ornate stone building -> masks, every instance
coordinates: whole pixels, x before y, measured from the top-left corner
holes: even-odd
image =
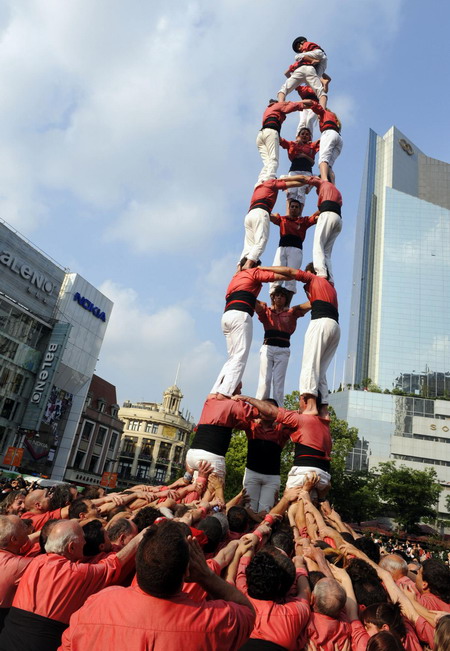
[[[179,388],[175,385],[170,387],[164,392],[162,404],[146,402],[132,403],[128,401],[124,403],[118,414],[125,426],[120,446],[117,467],[119,486],[136,483],[168,483],[182,473],[190,436],[195,425],[180,412],[180,404],[183,396]]]

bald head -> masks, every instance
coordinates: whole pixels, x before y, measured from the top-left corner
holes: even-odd
[[[83,549],[85,542],[84,533],[79,523],[74,520],[61,520],[54,525],[48,535],[45,547],[46,553],[53,553],[65,556],[68,560],[75,561],[80,560],[83,556]]]
[[[28,540],[27,530],[24,522],[17,515],[9,515],[3,516],[0,516],[0,549],[2,549],[14,553],[18,553],[20,549]]]
[[[27,511],[38,513],[43,513],[48,511],[50,506],[50,499],[47,490],[43,489],[37,489],[30,492],[25,498],[25,506]]]
[[[329,578],[323,578],[316,583],[313,593],[313,605],[314,611],[332,618],[337,619],[345,605],[346,599],[346,595],[345,591],[339,583],[335,579]]]
[[[400,556],[396,554],[388,554],[381,559],[379,564],[381,568],[389,572],[392,576],[394,580],[397,580],[404,576],[406,576],[408,571],[408,566],[406,561]]]

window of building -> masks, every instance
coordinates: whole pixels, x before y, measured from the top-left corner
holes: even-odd
[[[124,440],[123,448],[122,449],[122,453],[125,454],[134,455],[138,439],[135,437],[125,436],[123,440]]]
[[[136,479],[141,480],[145,480],[149,479],[150,475],[150,467],[151,467],[149,463],[141,462],[139,462],[137,467],[136,478]]]
[[[109,446],[109,450],[114,450],[117,442],[118,437],[118,433],[116,432],[112,432],[110,441]]]
[[[164,483],[166,472],[166,468],[162,466],[157,465],[155,469],[155,481],[158,483]]]
[[[0,426],[0,449],[1,451],[4,447],[6,443],[8,432],[7,428],[4,426]]]
[[[138,420],[130,420],[129,423],[128,429],[132,431],[138,431],[139,429],[140,421]]]
[[[172,447],[170,443],[161,442],[160,446],[158,456],[159,459],[163,459],[168,460],[169,458],[171,447]]]
[[[173,459],[174,463],[180,463],[182,455],[182,448],[178,446],[175,447],[174,455]]]
[[[118,476],[122,478],[123,479],[127,479],[131,477],[131,474],[132,462],[127,460],[120,460],[118,466]]]
[[[9,369],[5,368],[1,370],[0,377],[0,387],[3,386],[5,386],[7,382],[11,372]]]
[[[10,398],[5,398],[2,409],[0,415],[3,418],[8,419],[12,419],[15,411],[16,404],[14,400]]]
[[[96,444],[102,446],[108,431],[107,428],[103,427],[99,427],[96,439]]]
[[[157,423],[147,422],[146,424],[145,431],[148,433],[157,433],[159,425]]]
[[[21,373],[16,373],[13,377],[11,383],[11,389],[12,393],[14,393],[19,394],[22,383],[24,377]]]
[[[141,455],[145,456],[152,457],[155,442],[153,440],[149,439],[143,439],[142,443],[141,454]]]
[[[84,440],[89,440],[93,430],[94,426],[94,424],[88,421],[85,421],[82,432],[81,439]]]
[[[7,338],[0,334],[0,354],[10,359],[14,359],[15,354],[16,354],[19,344]]]
[[[92,397],[93,396],[89,395],[86,397],[85,404],[85,408],[90,407],[92,402]]]
[[[106,405],[106,404],[103,399],[99,399],[98,402],[98,410],[102,413],[104,413]]]
[[[84,452],[79,450],[76,454],[74,459],[73,466],[74,468],[81,469],[82,467],[83,461],[84,463],[85,454]]]
[[[178,430],[176,436],[176,440],[180,441],[184,441],[184,433],[180,430]]]
[[[88,471],[91,472],[95,472],[95,468],[97,464],[99,457],[94,455],[92,455],[89,465]]]
[[[110,413],[112,417],[117,417],[118,411],[118,410],[117,406],[112,405],[110,409]]]

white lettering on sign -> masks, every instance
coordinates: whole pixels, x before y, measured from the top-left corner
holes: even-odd
[[[34,404],[39,404],[43,393],[46,388],[49,375],[48,369],[52,367],[55,359],[55,355],[60,345],[55,343],[50,343],[47,349],[40,371],[37,376],[37,381],[34,387],[31,397],[31,402]]]
[[[51,294],[54,288],[53,282],[47,278],[44,274],[40,273],[33,269],[28,265],[22,262],[14,256],[11,252],[5,250],[0,253],[0,263],[9,268],[14,273],[26,280],[32,285],[48,294]]]

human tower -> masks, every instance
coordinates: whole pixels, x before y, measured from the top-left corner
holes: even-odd
[[[210,461],[219,476],[225,477],[225,455],[229,445],[233,428],[245,429],[250,440],[246,471],[266,476],[278,475],[281,450],[289,435],[297,445],[294,466],[328,472],[331,447],[329,433],[327,369],[339,344],[338,302],[333,279],[331,258],[334,243],[342,228],[341,207],[343,198],[335,185],[334,162],[342,150],[341,124],[336,114],[327,108],[330,77],[326,74],[327,58],[322,47],[299,36],[293,43],[295,61],[285,73],[287,79],[265,110],[256,142],[263,162],[250,202],[250,206],[244,222],[245,232],[243,249],[237,267],[226,292],[222,329],[226,339],[228,356],[206,401],[187,460],[189,466],[195,470],[200,460]],[[284,384],[290,351],[290,337],[296,328],[297,319],[311,311],[311,320],[305,335],[299,387],[302,422],[283,423]],[[251,346],[255,310],[264,328],[264,341],[261,348],[259,381],[256,399],[240,395],[243,375]],[[280,228],[279,245],[271,268],[260,265],[268,241],[271,222]],[[307,229],[314,225],[313,261],[302,270],[302,249]],[[294,141],[282,138],[280,132],[287,115],[295,112],[300,116]],[[306,196],[314,187],[318,196],[317,210],[309,216],[303,216]],[[280,147],[286,149],[291,164],[288,174],[277,178]],[[287,214],[283,216],[272,213],[280,189],[286,192]],[[296,292],[297,281],[304,284],[308,302],[292,307],[291,300]],[[270,283],[271,306],[256,300],[265,282]],[[286,96],[296,89],[301,101],[286,101]],[[316,153],[318,153],[319,176],[312,174]],[[320,139],[312,140],[318,125]],[[329,474],[324,482],[329,488]]]

